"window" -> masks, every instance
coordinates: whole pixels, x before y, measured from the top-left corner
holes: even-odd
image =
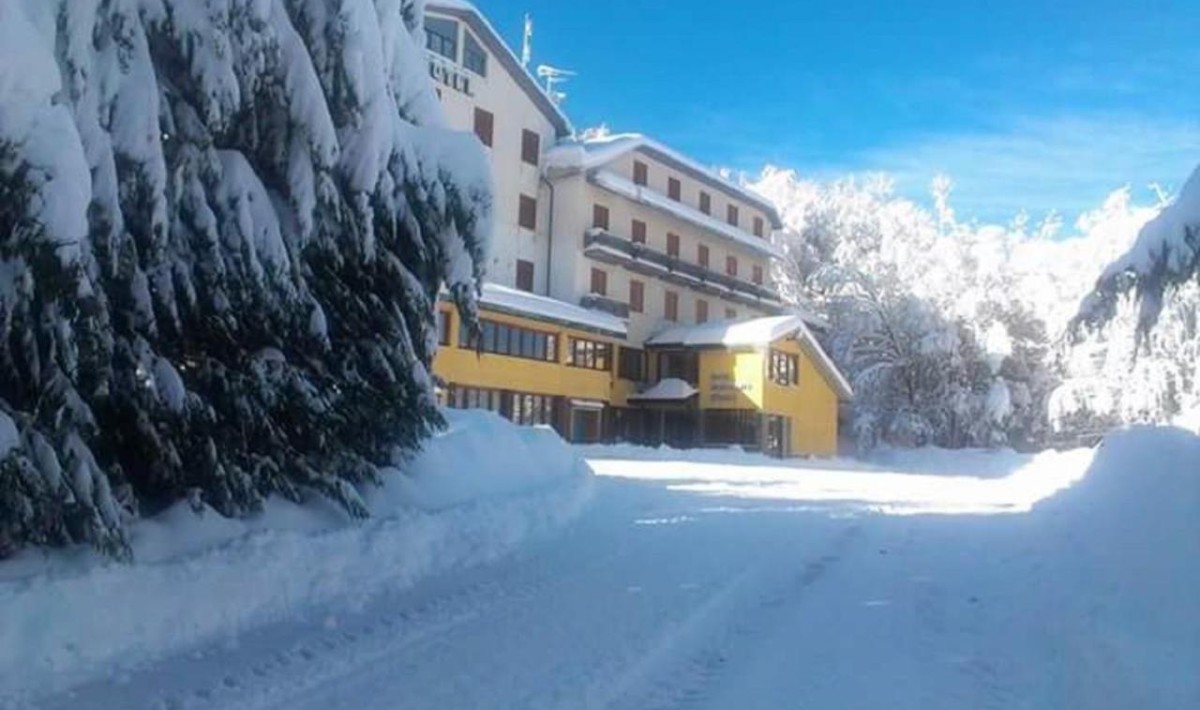
[[[761,425],[761,419],[757,411],[711,409],[703,412],[704,422],[704,433],[707,444],[740,445],[749,449],[758,449],[761,445],[759,438]]]
[[[726,261],[726,274],[731,277],[737,277],[738,273],[738,264],[736,256],[728,255]]]
[[[596,204],[593,207],[593,227],[598,229],[609,230],[609,211],[607,207]]]
[[[753,231],[754,235],[760,238],[764,236],[764,222],[761,217],[755,216],[753,222]]]
[[[763,267],[759,265],[754,265],[752,271],[752,282],[758,285],[763,285],[764,276]]]
[[[645,223],[636,219],[632,221],[631,232],[632,242],[645,244],[647,231]]]
[[[442,346],[450,346],[450,312],[438,309],[437,314],[438,344]]]
[[[676,234],[668,233],[667,238],[667,251],[669,256],[679,258],[680,248],[680,237]]]
[[[629,308],[632,313],[644,313],[644,283],[637,280],[630,280]]]
[[[699,208],[702,213],[706,215],[711,215],[712,211],[711,197],[708,192],[701,191],[699,194]]]
[[[463,65],[469,70],[482,77],[486,77],[487,73],[487,54],[478,42],[469,31],[464,34],[464,48]]]
[[[738,316],[737,311],[732,308],[725,308],[725,320],[736,320]]]
[[[516,267],[516,287],[520,290],[528,292],[533,292],[534,288],[534,263],[524,260],[517,260]]]
[[[537,202],[535,198],[524,195],[520,195],[518,222],[520,227],[530,230],[536,230],[537,226]]]
[[[784,386],[790,386],[798,384],[798,366],[799,360],[797,355],[783,352],[776,350],[771,350],[769,359],[768,378],[771,382]]]
[[[567,365],[573,367],[605,371],[611,371],[612,345],[581,338],[571,338],[568,352]]]
[[[506,415],[510,420],[519,425],[554,425],[555,400],[552,396],[514,392],[509,395],[511,405]]]
[[[457,51],[458,23],[452,20],[428,16],[425,20],[425,26],[427,41],[427,49],[457,63],[458,52]]]
[[[633,168],[633,177],[635,185],[644,186],[648,185],[648,166],[644,163],[640,161],[635,161]]]
[[[621,347],[619,351],[618,372],[619,377],[633,381],[640,381],[644,379],[644,352],[639,349],[625,347]]]
[[[597,268],[591,268],[591,293],[602,296],[607,296],[607,272]]]
[[[736,205],[731,204],[727,206],[727,221],[731,226],[739,226],[739,211]]]
[[[698,262],[700,266],[708,268],[710,262],[709,258],[710,256],[709,249],[706,245],[700,244],[698,247]]]
[[[539,165],[540,147],[540,136],[536,133],[527,129],[523,129],[522,134],[522,141],[521,158],[523,162],[535,166]]]
[[[556,399],[552,396],[452,385],[449,389],[447,400],[450,407],[461,409],[484,409],[496,412],[518,424],[525,425],[554,425],[556,410]]]
[[[480,350],[486,353],[552,362],[557,361],[557,335],[489,320],[481,318]],[[469,333],[466,327],[459,327],[459,346],[466,348],[472,345]]]
[[[657,375],[659,379],[678,378],[690,383],[697,383],[699,379],[699,354],[695,351],[667,351],[658,353],[658,370]]]
[[[671,321],[678,321],[678,308],[679,302],[678,293],[671,291],[665,291],[664,314],[665,319]]]
[[[494,128],[494,116],[491,112],[478,108],[474,108],[474,132],[483,145],[491,148],[493,144]]]
[[[709,314],[708,306],[708,302],[704,300],[697,300],[695,304],[695,320],[697,324],[707,323]]]
[[[668,178],[668,197],[673,200],[678,201],[681,199],[681,184],[679,180],[675,178]]]

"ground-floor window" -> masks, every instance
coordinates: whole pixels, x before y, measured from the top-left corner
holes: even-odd
[[[446,402],[448,406],[458,409],[481,409],[495,412],[517,424],[528,425],[556,425],[557,398],[553,396],[485,388],[480,388],[452,385],[447,388]]]
[[[585,407],[573,406],[570,413],[570,441],[577,443],[595,443],[602,440],[603,432],[603,409],[596,407]]]

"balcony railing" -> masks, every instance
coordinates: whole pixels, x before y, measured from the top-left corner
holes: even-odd
[[[584,238],[584,252],[588,257],[608,263],[620,264],[631,270],[719,296],[726,297],[767,310],[778,310],[782,305],[776,292],[760,285],[740,280],[652,249],[643,244],[633,242],[598,228],[593,228],[586,231]]]
[[[595,294],[589,294],[581,297],[580,304],[582,307],[601,311],[620,318],[628,318],[630,314],[630,309],[628,304],[603,296]]]

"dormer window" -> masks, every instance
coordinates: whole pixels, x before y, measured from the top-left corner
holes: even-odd
[[[471,33],[467,32],[464,36],[464,48],[463,65],[469,70],[482,77],[486,77],[487,73],[487,55],[481,46]]]
[[[426,17],[425,26],[427,41],[427,49],[440,55],[454,62],[458,62],[458,23],[449,19],[434,17]]]

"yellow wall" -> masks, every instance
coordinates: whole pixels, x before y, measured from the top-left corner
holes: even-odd
[[[756,351],[735,351],[723,350],[705,350],[700,353],[699,373],[700,405],[702,409],[761,409],[764,404],[764,354]]]
[[[798,455],[832,456],[837,454],[838,422],[838,401],[836,393],[830,386],[799,343],[789,340],[775,343],[773,347],[778,350],[799,356],[798,386],[783,386],[767,381],[765,387],[765,409],[768,413],[785,415],[791,418],[791,453]]]
[[[494,354],[477,354],[473,348],[458,348],[459,315],[452,309],[442,304],[441,309],[450,314],[450,346],[440,346],[434,361],[434,372],[444,380],[455,385],[489,388],[609,402],[612,398],[614,377],[611,371],[601,371],[565,366],[568,338],[572,336],[613,343],[612,339],[558,326],[490,311],[483,305],[480,310],[481,318],[557,334],[557,362],[542,361]],[[615,369],[616,348],[614,344],[612,369]]]

